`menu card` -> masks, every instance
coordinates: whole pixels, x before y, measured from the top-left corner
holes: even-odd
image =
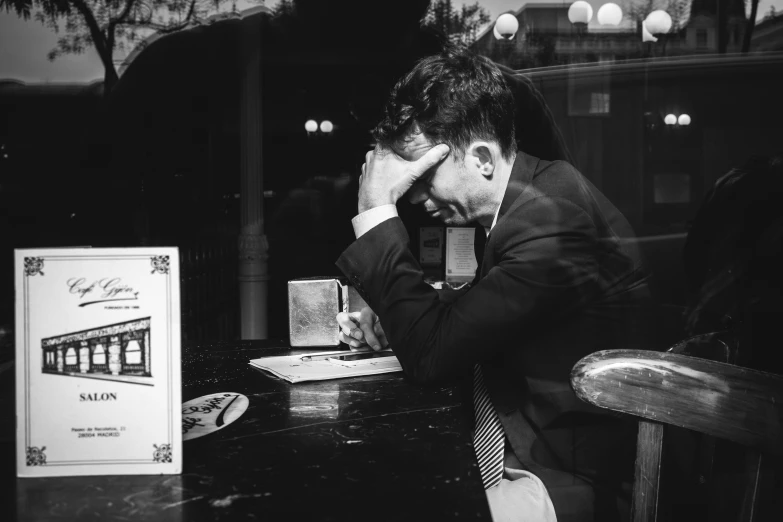
[[[146,248],[93,248],[28,249],[15,251],[17,432],[17,476],[22,477],[125,474],[176,474],[181,472],[182,452],[180,338],[179,253],[175,247]]]
[[[473,280],[477,267],[477,263],[474,251],[475,230],[473,228],[453,227],[447,227],[446,238],[446,271],[445,280],[448,282],[469,282]]]

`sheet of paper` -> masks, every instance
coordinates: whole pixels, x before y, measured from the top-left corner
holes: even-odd
[[[445,278],[447,282],[470,282],[474,278],[477,267],[477,263],[474,251],[474,239],[475,230],[472,228],[452,227],[448,227],[446,235],[446,276]]]
[[[123,474],[173,474],[181,472],[182,452],[181,413],[179,251],[171,247],[142,248],[75,248],[15,250],[16,305],[17,475],[22,477]]]
[[[325,380],[403,371],[396,357],[380,358],[376,360],[370,360],[365,364],[350,367],[339,365],[329,361],[329,356],[344,355],[350,352],[342,351],[331,351],[300,355],[269,357],[250,360],[249,364],[260,369],[264,370],[292,383],[308,381]]]

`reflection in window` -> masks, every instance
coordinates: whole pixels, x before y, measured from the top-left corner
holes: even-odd
[[[75,349],[71,347],[67,349],[65,357],[65,364],[68,365],[76,365],[77,363],[77,355]]]
[[[707,49],[707,29],[698,29],[696,32],[696,45],[698,49]]]
[[[606,92],[591,92],[591,101],[589,113],[593,114],[608,114],[610,111],[610,93]]]
[[[654,204],[688,203],[690,200],[690,175],[682,173],[668,173],[666,174],[658,174],[654,176]]]
[[[563,3],[545,2],[506,1],[507,7],[517,9],[514,15],[518,23],[518,29],[512,39],[497,32],[495,24],[499,14],[497,5],[480,0],[475,6],[483,5],[489,13],[490,23],[480,23],[480,32],[468,24],[461,28],[449,23],[449,30],[468,35],[460,40],[470,43],[473,49],[494,61],[515,69],[526,69],[573,63],[592,63],[596,54],[610,54],[618,60],[702,54],[706,49],[726,53],[761,50],[767,40],[777,41],[768,50],[780,49],[778,36],[773,37],[766,31],[754,31],[747,43],[743,38],[749,22],[746,7],[750,2],[741,0],[682,0],[613,2],[620,12],[617,20],[604,16],[603,22],[595,11],[590,17],[571,16],[572,0]],[[459,2],[436,1],[443,7],[440,17],[444,20],[459,20]],[[656,40],[642,41],[641,25],[647,19],[648,28],[657,35]],[[548,38],[554,38],[558,42],[552,52],[545,52],[543,42]],[[594,11],[610,2],[591,3]],[[771,30],[775,18],[771,12],[767,25]],[[659,15],[653,20],[648,20],[654,10]],[[718,42],[722,43],[724,49],[719,49]]]
[[[129,341],[125,351],[125,364],[142,364],[141,353],[141,349],[139,343],[135,340]]]
[[[96,344],[93,354],[93,364],[100,365],[106,365],[106,358],[105,349],[103,344]]]
[[[568,110],[569,116],[595,115],[610,115],[610,73],[605,69],[600,69],[597,74],[589,75],[578,75],[570,74],[568,81]]]

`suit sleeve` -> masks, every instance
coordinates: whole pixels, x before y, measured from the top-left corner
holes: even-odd
[[[442,301],[435,290],[423,280],[422,271],[408,248],[408,237],[401,220],[396,218],[385,221],[354,242],[337,261],[338,266],[379,316],[386,335],[406,374],[420,382],[438,381],[466,373],[475,363],[491,360],[506,348],[524,349],[525,339],[537,336],[577,309],[594,295],[597,287],[596,232],[591,219],[581,208],[562,198],[538,197],[510,210],[492,231],[491,255],[495,256],[493,267],[488,274],[452,303]]]

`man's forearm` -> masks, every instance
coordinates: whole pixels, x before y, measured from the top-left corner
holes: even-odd
[[[376,226],[387,220],[398,216],[396,205],[384,205],[372,208],[355,216],[352,220],[355,236],[357,239]]]

